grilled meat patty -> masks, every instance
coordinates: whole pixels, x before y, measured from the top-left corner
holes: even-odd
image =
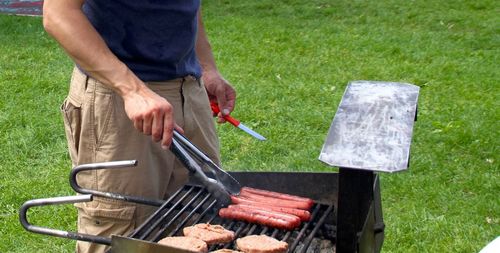
[[[212,253],[245,253],[243,252],[229,249],[220,249],[218,250],[209,252]]]
[[[236,240],[236,244],[238,249],[246,253],[284,253],[288,250],[288,245],[287,243],[265,235],[250,235]]]
[[[157,242],[160,244],[168,246],[186,250],[197,252],[204,253],[208,252],[208,248],[207,243],[204,242],[204,241],[197,238],[191,237],[179,236],[175,236],[177,237],[166,237],[159,241]]]
[[[192,237],[200,239],[204,241],[208,244],[212,244],[227,243],[233,241],[235,236],[233,231],[228,230],[223,227],[219,225],[213,225],[206,223],[201,223],[192,226],[186,227],[183,230],[184,235],[188,237]]]

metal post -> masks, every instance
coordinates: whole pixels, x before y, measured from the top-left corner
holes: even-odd
[[[354,253],[359,252],[359,239],[365,223],[369,214],[370,205],[373,203],[373,194],[374,172],[363,170],[356,170],[345,168],[339,168],[338,201],[336,249],[336,253]]]

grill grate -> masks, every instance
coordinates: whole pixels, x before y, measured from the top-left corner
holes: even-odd
[[[335,241],[335,235],[333,222],[326,222],[334,219],[334,206],[316,203],[313,207],[311,215],[311,221],[302,223],[300,227],[293,231],[280,230],[256,224],[222,218],[218,216],[218,207],[217,202],[205,188],[195,185],[188,184],[181,188],[159,207],[156,212],[152,215],[128,237],[155,242],[167,236],[178,236],[182,235],[182,228],[199,223],[204,223],[217,224],[235,232],[235,239],[249,235],[264,234],[288,243],[290,252],[306,253],[310,245],[315,239]],[[225,244],[213,245],[209,248],[210,251],[225,248],[230,249],[235,247],[234,242]]]

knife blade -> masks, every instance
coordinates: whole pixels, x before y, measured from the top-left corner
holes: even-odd
[[[243,124],[238,120],[229,115],[224,115],[223,118],[231,124],[236,127],[244,131],[252,136],[257,139],[263,141],[267,139],[261,135]],[[220,111],[219,107],[218,107],[217,103],[211,101],[211,108],[214,114],[214,116],[218,114]]]

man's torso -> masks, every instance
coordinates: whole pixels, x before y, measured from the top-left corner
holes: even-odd
[[[105,0],[87,0],[83,6],[83,10],[85,14],[104,40],[113,53],[122,61],[143,81],[163,81],[185,76],[191,75],[201,77],[201,69],[195,54],[195,45],[197,29],[197,13],[200,6],[200,0]]]

